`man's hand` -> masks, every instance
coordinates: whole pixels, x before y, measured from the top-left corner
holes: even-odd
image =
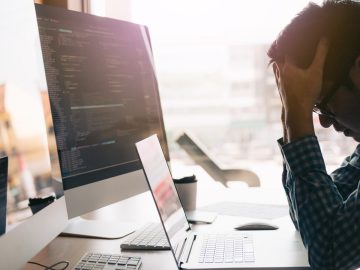
[[[322,38],[318,45],[312,64],[306,69],[301,69],[291,63],[290,59],[286,58],[283,64],[275,63],[274,70],[279,92],[283,105],[285,122],[287,134],[287,138],[290,142],[301,137],[314,134],[314,127],[312,117],[312,110],[315,104],[318,100],[322,89],[323,73],[323,69],[328,49],[327,41]]]

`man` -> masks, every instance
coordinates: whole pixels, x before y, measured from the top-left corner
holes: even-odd
[[[282,118],[284,129],[284,136],[279,142],[284,161],[283,184],[287,195],[290,208],[290,214],[295,226],[299,231],[303,241],[308,250],[309,262],[313,269],[354,269],[360,265],[360,144],[352,155],[346,158],[339,169],[328,175],[314,129],[313,118],[313,111],[319,114],[320,124],[326,128],[332,126],[336,130],[360,143],[360,1],[325,1],[322,6],[310,4],[283,30],[271,46],[268,52],[271,61],[283,107]]]

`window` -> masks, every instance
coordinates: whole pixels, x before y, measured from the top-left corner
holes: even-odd
[[[142,0],[132,0],[127,7],[131,12],[131,21],[148,25],[150,30],[162,101],[165,122],[172,159],[177,159],[183,155],[174,141],[185,130],[193,133],[202,141],[221,163],[228,166],[241,166],[248,163],[262,177],[270,174],[264,168],[275,169],[274,173],[279,180],[281,168],[281,158],[276,139],[282,136],[282,127],[280,121],[281,105],[271,68],[268,67],[267,49],[279,32],[309,1],[303,0],[292,1],[282,0],[241,1],[237,0],[184,0],[180,1]],[[314,117],[325,158],[330,166],[338,165],[340,161],[354,149],[355,143],[332,130],[320,128],[316,115]]]

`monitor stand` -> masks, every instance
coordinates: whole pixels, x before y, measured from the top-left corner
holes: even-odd
[[[77,217],[70,220],[67,226],[60,235],[69,236],[73,236],[91,238],[116,239],[124,237],[134,232],[138,228],[138,224],[134,223],[117,221],[111,220],[112,221],[104,220],[94,220],[86,219],[82,217]]]

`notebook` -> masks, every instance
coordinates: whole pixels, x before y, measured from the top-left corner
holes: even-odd
[[[193,232],[187,220],[174,184],[157,136],[153,135],[137,143],[136,149],[144,171],[148,185],[155,203],[175,261],[179,269],[309,269],[306,251],[295,231],[265,231],[253,232],[224,231],[208,234]]]

